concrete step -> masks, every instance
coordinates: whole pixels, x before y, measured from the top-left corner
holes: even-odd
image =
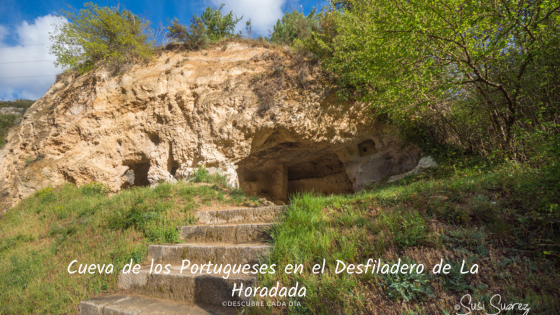
[[[259,243],[245,244],[217,243],[212,243],[208,244],[202,243],[200,244],[179,244],[157,245],[150,245],[148,248],[148,262],[154,259],[154,263],[181,265],[183,260],[188,260],[193,264],[205,264],[209,262],[216,264],[234,264],[257,263],[268,255],[272,249],[271,245]]]
[[[184,226],[180,228],[180,238],[186,242],[199,243],[222,242],[234,243],[239,244],[239,243],[262,242],[270,239],[269,230],[275,225],[271,223],[260,223],[258,224],[245,224],[211,225]]]
[[[208,225],[213,224],[242,223],[266,223],[275,222],[280,213],[284,210],[285,206],[270,206],[268,207],[263,207],[227,210],[215,211],[205,211],[197,212],[196,215],[199,224],[204,224]]]
[[[108,294],[80,302],[79,309],[79,314],[84,315],[153,315],[157,314],[180,315],[230,315],[237,314],[237,310],[232,307],[216,307],[216,306],[189,304],[128,294]]]
[[[232,292],[235,283],[238,289],[242,283],[244,287],[251,286],[256,286],[257,279],[256,275],[239,273],[235,274],[231,273],[228,275],[224,273],[216,274],[207,274],[205,268],[202,274],[200,272],[192,273],[190,269],[180,272],[180,266],[170,266],[171,272],[167,274],[163,273],[150,273],[150,265],[142,267],[137,274],[131,273],[125,274],[121,271],[119,275],[118,286],[120,290],[132,291],[137,294],[144,295],[152,297],[168,299],[190,303],[199,303],[211,305],[223,305],[222,302],[248,300],[248,297],[236,295],[232,297]]]

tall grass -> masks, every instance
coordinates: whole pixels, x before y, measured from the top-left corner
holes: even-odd
[[[115,291],[119,270],[132,259],[137,263],[144,262],[148,244],[173,243],[180,241],[176,227],[195,223],[194,214],[199,205],[210,203],[240,205],[254,205],[253,200],[222,185],[223,180],[218,178],[215,182],[205,180],[211,184],[196,184],[181,182],[177,184],[163,183],[154,188],[143,187],[129,189],[110,197],[106,186],[96,183],[79,187],[69,184],[56,188],[45,189],[24,200],[14,208],[9,210],[0,221],[0,314],[61,314],[76,313],[80,301],[101,293]],[[80,264],[114,264],[114,274],[69,274],[66,269],[72,260],[79,260],[72,268],[77,270]]]
[[[275,286],[277,281],[288,288],[297,282],[307,288],[307,297],[300,299],[300,305],[287,306],[281,310],[291,314],[432,314],[455,313],[454,307],[463,295],[469,293],[477,300],[484,301],[497,294],[510,303],[519,302],[530,303],[531,312],[553,314],[559,307],[560,290],[553,283],[559,283],[560,226],[559,213],[556,207],[560,200],[560,174],[549,168],[538,169],[508,165],[488,170],[472,167],[458,168],[445,164],[438,170],[390,184],[383,183],[371,186],[366,190],[354,195],[323,196],[307,193],[292,196],[289,207],[272,233],[274,250],[266,263],[278,265],[276,274],[261,275],[261,283],[267,286]],[[425,264],[428,271],[442,259],[453,266],[454,272],[444,276],[425,274],[406,276],[365,274],[359,275],[335,274],[336,260],[364,265],[369,257],[387,262],[399,260]],[[463,275],[458,272],[463,260],[480,265],[480,275]],[[287,275],[283,271],[286,264],[304,264],[304,273]],[[276,313],[279,307],[245,309],[249,313]],[[323,264],[323,258],[326,262],[325,273],[315,275],[311,271],[314,264]]]

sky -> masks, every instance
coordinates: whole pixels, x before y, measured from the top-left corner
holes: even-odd
[[[56,16],[60,9],[68,9],[68,5],[78,9],[83,7],[83,1],[67,0],[63,1],[41,0],[0,0],[0,100],[28,99],[35,100],[41,98],[55,80],[56,74],[61,73],[62,69],[55,67],[53,63],[55,57],[49,54],[49,33],[54,30],[53,24],[61,24],[67,20]],[[205,8],[209,6],[217,9],[220,5],[224,4],[222,12],[226,13],[231,10],[239,17],[244,17],[237,25],[237,29],[245,31],[245,21],[251,18],[252,34],[267,36],[278,19],[280,19],[285,11],[290,11],[294,8],[307,14],[313,8],[324,2],[320,0],[205,0],[199,1],[109,0],[93,1],[99,6],[118,6],[150,20],[152,26],[167,25],[167,19],[176,17],[184,24],[188,24],[193,14],[201,14]]]

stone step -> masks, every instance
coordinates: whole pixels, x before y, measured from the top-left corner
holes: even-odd
[[[245,244],[217,243],[203,244],[179,244],[157,245],[150,245],[148,248],[148,262],[154,260],[154,263],[181,265],[183,260],[188,260],[193,264],[205,264],[209,262],[216,264],[236,264],[257,263],[268,255],[272,249],[271,245],[259,243]]]
[[[260,223],[275,222],[280,213],[284,210],[285,206],[271,206],[267,207],[262,207],[214,211],[205,211],[197,212],[196,215],[199,224],[204,224],[208,225],[213,224],[242,223]]]
[[[211,305],[223,305],[224,302],[248,300],[248,297],[236,295],[232,296],[232,292],[235,283],[238,287],[256,286],[257,279],[256,275],[248,274],[206,274],[206,268],[204,273],[192,273],[190,269],[180,272],[180,266],[170,266],[170,273],[166,274],[162,272],[158,274],[154,273],[150,273],[150,265],[142,267],[137,274],[131,273],[125,274],[121,271],[119,275],[118,286],[120,290],[132,291],[137,294],[144,295],[152,297],[161,298],[190,303],[199,303]]]
[[[189,304],[178,302],[128,294],[108,294],[80,302],[79,309],[79,314],[84,315],[154,315],[158,314],[179,315],[230,315],[237,314],[237,310],[232,307],[220,307],[198,304]]]
[[[217,225],[208,225],[184,226],[180,228],[180,238],[186,242],[199,243],[222,242],[234,243],[239,244],[239,243],[262,242],[270,239],[269,230],[275,225],[271,223],[260,223],[258,224],[239,224]]]

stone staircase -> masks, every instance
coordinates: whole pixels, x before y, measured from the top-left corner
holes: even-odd
[[[272,246],[265,242],[270,238],[267,232],[282,210],[283,206],[197,212],[198,225],[180,227],[180,237],[186,243],[180,244],[152,245],[148,247],[148,265],[143,265],[138,274],[131,273],[125,274],[120,272],[118,282],[119,293],[108,294],[80,302],[79,309],[81,315],[106,315],[189,314],[193,315],[214,314],[237,314],[237,308],[222,306],[224,302],[242,300],[239,296],[232,297],[233,285],[256,286],[257,275],[232,274],[226,279],[221,275],[187,271],[180,272],[182,261],[187,258],[192,264],[236,264],[257,263],[271,251]],[[170,273],[150,274],[150,265],[153,258],[153,264],[171,264]]]

